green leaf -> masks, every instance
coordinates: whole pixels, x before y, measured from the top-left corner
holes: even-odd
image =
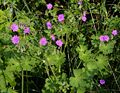
[[[113,48],[114,48],[115,41],[111,41],[111,42],[106,43],[108,44],[102,43],[100,44],[99,48],[102,53],[103,51],[103,54],[109,54],[113,52]]]
[[[6,81],[7,82],[9,82],[12,87],[16,85],[15,78],[13,72],[12,72],[5,70],[4,73]]]
[[[0,75],[0,89],[2,90],[6,90],[6,86],[4,76],[2,75]]]
[[[73,70],[75,77],[79,77],[82,73],[82,69],[75,69]]]
[[[78,88],[77,91],[77,93],[85,93],[85,89],[83,88]]]
[[[47,61],[45,64],[48,65],[54,65],[58,67],[62,65],[64,63],[65,59],[65,54],[61,52],[51,51],[52,52],[49,56],[49,54],[45,54],[45,57]]]
[[[97,69],[96,60],[95,62],[91,62],[87,63],[86,67],[87,67],[88,70],[92,71]]]
[[[79,78],[77,77],[70,77],[70,85],[74,87],[79,87]]]
[[[103,56],[102,54],[96,57],[97,61],[97,67],[100,69],[98,70],[105,68],[106,65],[107,67],[108,63],[108,57],[107,56]]]

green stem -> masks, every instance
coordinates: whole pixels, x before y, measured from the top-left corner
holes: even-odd
[[[47,62],[47,63],[50,68],[52,72],[54,77],[56,78],[54,79],[57,79],[54,71],[48,61]]]
[[[2,74],[4,78],[4,82],[5,80],[4,84],[6,88],[6,92],[8,92],[8,89],[6,85],[7,85],[6,78],[5,73],[4,75],[4,70],[2,68]],[[4,68],[5,66],[5,65],[4,61],[0,58],[0,63],[3,63]]]
[[[52,72],[55,78],[56,79],[57,79],[54,71],[52,67],[50,66],[52,65],[49,65]]]
[[[22,69],[22,85],[21,89],[22,87],[22,92],[21,93],[25,92],[24,91],[24,73]]]
[[[80,61],[77,67],[77,69],[78,69],[82,62]]]
[[[111,70],[115,81],[117,86],[118,86],[119,91],[120,89],[120,87],[117,81],[117,79],[112,69],[112,68],[108,62],[108,64]]]
[[[30,12],[31,12],[25,0],[23,0],[24,3],[26,7],[30,14]]]
[[[28,93],[28,74],[26,70],[26,76],[27,84],[26,82],[27,86],[27,93]]]
[[[93,27],[96,32],[98,30],[96,29],[94,20],[91,9],[90,8],[89,4],[88,3],[88,7],[90,11],[91,19],[92,17]]]

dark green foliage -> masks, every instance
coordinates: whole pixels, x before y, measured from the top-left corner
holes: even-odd
[[[120,89],[120,53],[120,1],[118,0],[56,0],[0,0],[0,93],[119,93]],[[11,37],[15,35],[19,35],[20,41],[18,45],[14,45],[11,41]],[[102,35],[108,35],[110,39],[108,42],[101,42],[99,38]],[[46,37],[48,43],[44,46],[40,45],[39,41],[42,37]],[[13,32],[11,29],[12,22],[18,25],[19,29],[17,32]],[[58,22],[58,14],[64,14],[65,20],[61,22]],[[63,43],[62,47],[59,47],[56,45],[56,40],[60,39]],[[24,27],[30,27],[30,34],[24,34]],[[46,6],[47,3],[52,3],[53,7],[52,10],[48,10]],[[46,24],[49,20],[52,24],[52,29],[47,29]],[[84,23],[82,20],[83,12],[86,11],[86,17],[87,19]],[[112,30],[118,30],[118,35],[114,36],[112,34]],[[107,82],[102,86],[99,81],[100,79],[103,79]],[[51,38],[51,34],[55,34],[55,42]],[[79,1],[83,1],[81,5],[77,5]]]

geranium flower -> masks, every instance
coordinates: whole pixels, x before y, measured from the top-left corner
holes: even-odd
[[[12,43],[14,44],[18,44],[19,42],[19,36],[15,35],[11,38]]]
[[[106,84],[105,83],[105,80],[101,79],[100,81],[99,79],[99,83],[102,85]]]
[[[60,48],[63,44],[62,40],[57,40],[56,42],[56,46],[57,44]]]
[[[48,5],[47,3],[47,9],[50,10],[51,10],[53,6],[50,2]]]
[[[46,25],[48,29],[52,29],[52,25],[51,22],[47,22]]]
[[[45,37],[42,37],[39,42],[39,44],[45,46],[47,43],[47,41]]]
[[[58,17],[58,21],[60,22],[64,21],[64,14],[59,14]]]
[[[25,27],[24,30],[24,31],[25,34],[29,34],[30,32],[30,28],[29,27]]]
[[[17,32],[18,30],[18,24],[17,26],[14,22],[11,26],[11,30],[12,28],[13,32]]]
[[[112,35],[116,36],[118,33],[118,31],[117,30],[113,30],[112,33]]]

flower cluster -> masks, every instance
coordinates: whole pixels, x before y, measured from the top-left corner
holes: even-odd
[[[11,37],[11,40],[13,44],[17,45],[19,43],[20,39],[18,35],[13,35],[15,36]],[[12,28],[10,29],[14,32],[18,32],[19,28],[17,24],[13,23],[10,28]],[[24,27],[23,30],[24,30],[24,34],[29,34],[30,32],[30,28],[28,27]]]
[[[108,35],[102,35],[99,37],[100,41],[105,42],[103,41],[107,41],[108,42],[110,38],[109,37]],[[115,36],[119,33],[118,32],[117,30],[113,30],[112,33],[113,36]]]
[[[59,22],[63,22],[64,20],[64,14],[59,14],[58,17],[57,17]],[[52,25],[50,21],[49,21],[45,23],[47,24],[46,25],[48,29],[52,29]],[[53,7],[54,6],[50,3],[46,5],[48,10],[51,10]]]
[[[55,41],[55,40],[55,36],[53,34],[50,36],[53,41],[54,41],[56,42],[54,43],[57,43],[55,44],[59,47],[62,47],[63,43],[62,40],[58,40]],[[39,44],[44,46],[47,45],[48,42],[46,38],[44,37],[42,37],[39,42]],[[64,14],[59,14],[57,17],[59,22],[63,22],[64,20]],[[45,23],[47,24],[46,25],[47,29],[52,29],[52,25],[50,21],[49,21]],[[54,6],[50,3],[46,5],[48,10],[51,10],[53,7]]]
[[[48,42],[46,38],[44,37],[42,37],[39,42],[39,44],[44,46],[47,45]],[[56,44],[58,47],[62,47],[63,44],[62,40],[56,40]],[[51,38],[54,42],[55,41],[55,37],[52,33]]]
[[[108,35],[101,35],[99,39],[101,39],[99,40],[103,42],[106,41],[108,42],[110,38],[109,37]]]
[[[19,36],[15,35],[12,37],[11,36],[11,40],[13,44],[17,45],[19,42]],[[18,30],[19,29],[17,24],[13,23],[10,28],[12,28],[10,29],[14,32],[17,32]]]

